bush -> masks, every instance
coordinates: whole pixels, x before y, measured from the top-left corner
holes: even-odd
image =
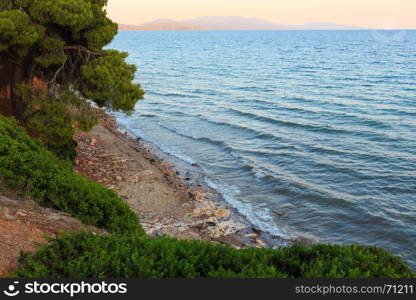
[[[25,113],[26,119],[26,125],[48,149],[61,159],[71,161],[75,160],[77,143],[72,139],[76,131],[72,125],[72,121],[65,104],[53,100],[41,104],[42,106],[39,105],[39,109],[29,109],[29,107]]]
[[[60,210],[80,219],[83,223],[103,228],[115,233],[136,232],[144,234],[137,217],[130,209],[128,205],[119,198],[116,193],[89,181],[72,171],[71,163],[65,163],[56,157],[42,146],[27,136],[23,128],[18,127],[13,120],[0,117],[0,177],[9,188],[19,189],[22,194],[30,196],[42,206]]]
[[[24,100],[26,109],[24,114],[25,118],[25,125],[42,143],[49,150],[63,160],[73,161],[76,156],[76,142],[72,139],[78,128],[84,131],[88,131],[97,124],[98,120],[97,113],[77,95],[69,89],[65,89],[58,94],[54,95],[43,89],[28,85],[21,85],[19,89],[20,94]]]
[[[263,249],[248,249],[238,250],[228,246],[198,241],[182,241],[169,238],[144,239],[136,235],[97,235],[86,232],[68,234],[50,241],[49,245],[41,246],[35,254],[26,253],[21,256],[19,269],[15,275],[21,277],[64,278],[68,277],[83,278],[207,278],[211,277],[222,278],[274,278],[336,278],[351,277],[356,278],[371,277],[394,278],[415,276],[402,261],[383,250],[355,245],[351,246],[340,246],[318,245],[311,248],[296,246],[279,250]]]

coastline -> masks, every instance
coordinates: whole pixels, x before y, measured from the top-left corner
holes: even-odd
[[[227,244],[238,248],[247,247],[255,247],[260,248],[276,246],[280,242],[276,242],[277,237],[272,237],[256,228],[233,208],[226,204],[221,194],[207,184],[200,178],[195,178],[197,164],[193,164],[187,169],[174,167],[170,161],[150,143],[138,138],[133,137],[120,128],[115,117],[105,114],[98,125],[90,132],[79,132],[75,137],[78,147],[78,155],[75,161],[75,171],[90,179],[116,191],[119,195],[133,210],[138,216],[142,225],[149,236],[168,236],[181,239],[194,239]]]

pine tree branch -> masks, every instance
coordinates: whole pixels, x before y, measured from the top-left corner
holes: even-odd
[[[103,56],[105,55],[104,52],[97,52],[90,50],[87,48],[83,46],[76,45],[74,46],[67,46],[63,47],[63,50],[72,50],[80,52],[85,53],[92,56]]]

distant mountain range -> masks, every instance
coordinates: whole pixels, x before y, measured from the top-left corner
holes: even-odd
[[[179,21],[167,19],[159,19],[139,25],[127,25],[119,24],[119,30],[126,31],[166,30],[248,30],[359,30],[366,29],[360,27],[336,24],[324,22],[309,23],[302,25],[287,25],[275,23],[255,18],[231,17],[199,17],[199,18],[183,20]]]

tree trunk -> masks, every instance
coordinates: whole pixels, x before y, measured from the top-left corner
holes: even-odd
[[[17,120],[22,121],[24,120],[24,106],[22,97],[16,92],[16,88],[22,83],[23,83],[23,73],[24,73],[22,65],[23,62],[20,63],[14,67],[13,72],[11,76],[11,100],[12,104],[13,114]]]
[[[33,60],[30,56],[19,58],[13,69],[13,72],[11,78],[11,98],[13,111],[13,115],[20,121],[24,121],[24,116],[25,106],[23,101],[22,96],[18,95],[16,89],[22,84],[27,83],[32,84],[33,74],[34,69],[35,65]]]

